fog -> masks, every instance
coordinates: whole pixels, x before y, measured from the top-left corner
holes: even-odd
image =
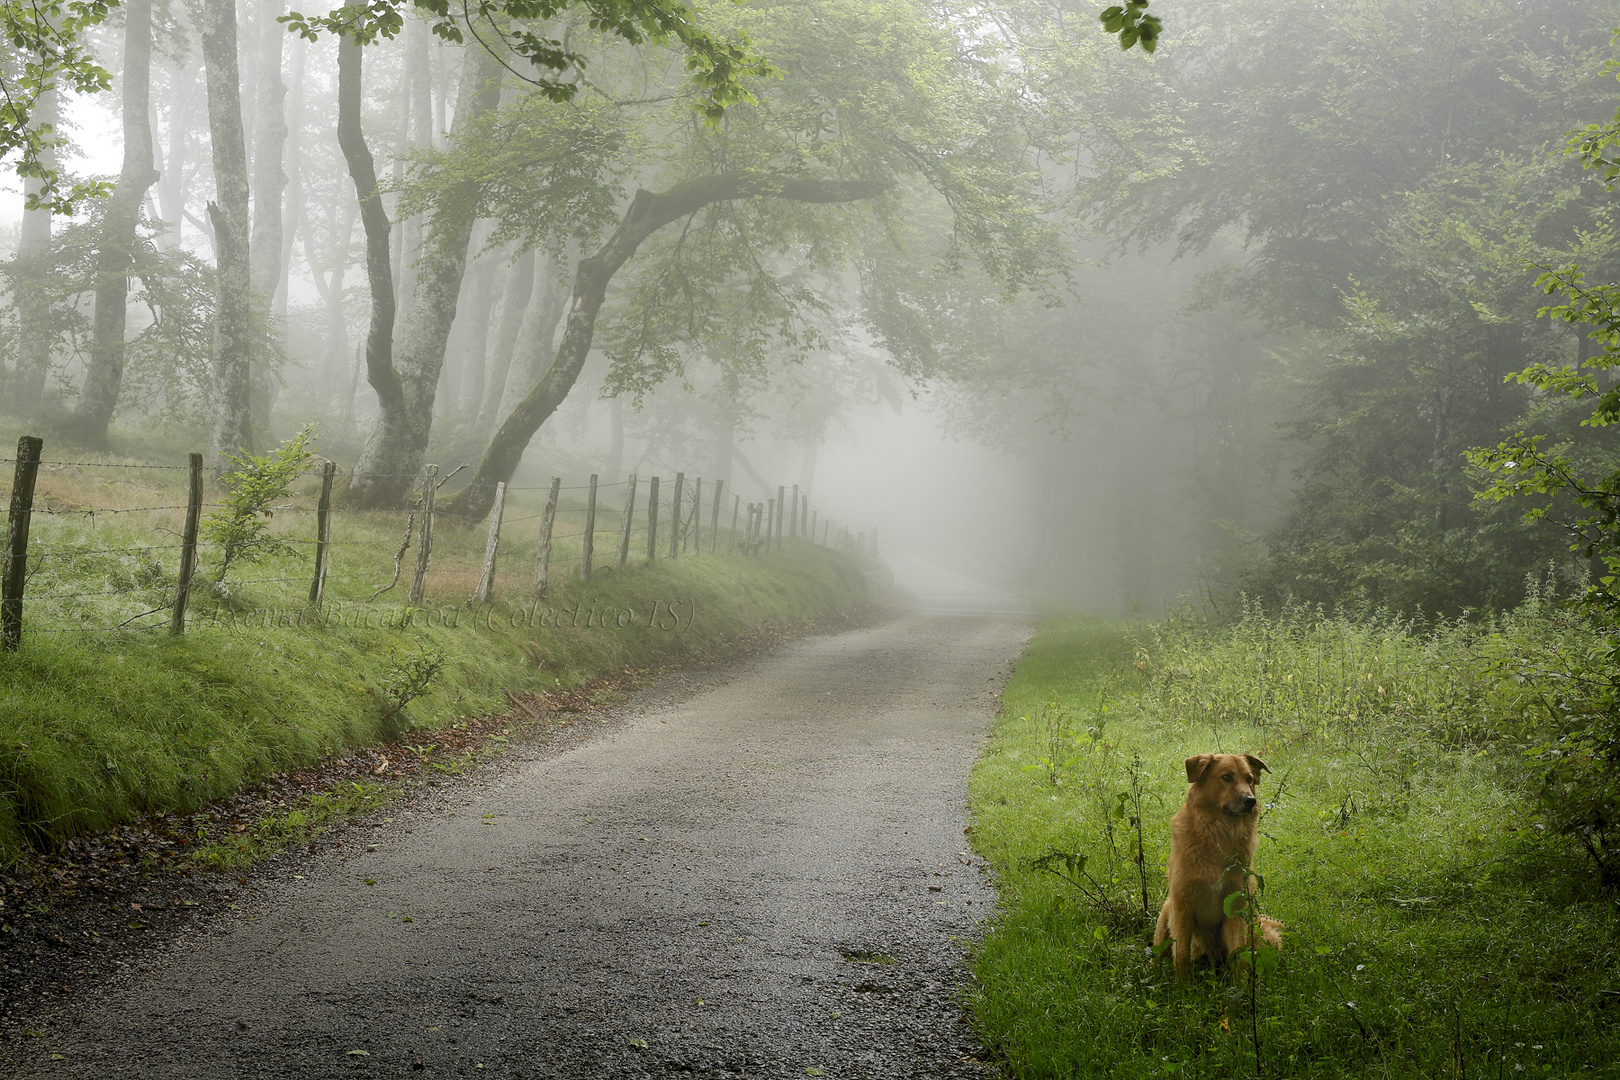
[[[1388,28],[1356,18],[1354,5],[1224,3],[1180,15],[1152,58],[1058,12],[1027,6],[897,6],[912,36],[870,35],[857,5],[704,7],[699,25],[717,41],[753,41],[730,98],[689,78],[685,57],[705,41],[628,41],[573,14],[487,33],[410,8],[342,70],[332,24],[289,35],[277,0],[156,6],[137,0],[82,37],[112,79],[104,93],[60,93],[59,193],[96,178],[107,187],[66,214],[23,209],[24,183],[0,184],[0,226],[6,245],[0,384],[7,416],[103,451],[269,449],[305,425],[345,472],[354,506],[400,506],[424,463],[467,467],[446,490],[451,512],[482,518],[500,481],[686,473],[758,502],[799,484],[818,516],[875,539],[883,551],[1011,590],[1045,609],[1115,614],[1263,596],[1428,604],[1496,603],[1497,586],[1560,554],[1475,504],[1464,454],[1513,430],[1529,403],[1501,380],[1532,360],[1588,361],[1596,350],[1538,315],[1528,267],[1580,253],[1604,267],[1603,193],[1554,146],[1567,128],[1608,115],[1602,63],[1615,4],[1550,3],[1542,21],[1501,18],[1519,53],[1492,52],[1489,35],[1448,34],[1451,68],[1395,46],[1434,34],[1463,2],[1396,5]],[[1307,49],[1282,66],[1263,40],[1221,44],[1220,27],[1277,19],[1288,32],[1361,58],[1349,76]],[[206,55],[203,21],[234,11],[237,83],[222,85],[225,51]],[[1265,103],[1343,79],[1355,85],[1274,110]],[[1444,103],[1444,131],[1412,99]],[[534,42],[569,42],[551,67]]]

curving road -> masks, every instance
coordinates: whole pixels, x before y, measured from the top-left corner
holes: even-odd
[[[511,762],[439,802],[351,832],[347,846],[271,881],[239,911],[109,990],[78,1023],[45,1031],[22,1075],[48,1077],[322,1077],[347,1075],[553,1077],[942,1077],[987,1075],[954,1000],[968,943],[995,897],[963,838],[966,777],[995,713],[997,695],[1033,624],[1005,595],[976,592],[929,566],[902,562],[898,577],[924,599],[915,613],[870,629],[798,641],[730,669],[694,696],[641,708],[620,725],[558,756]]]

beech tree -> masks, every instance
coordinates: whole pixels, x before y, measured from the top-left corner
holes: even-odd
[[[150,74],[152,43],[152,0],[130,0],[124,5],[125,19],[123,70],[119,85],[122,97],[123,165],[116,186],[107,200],[102,220],[95,293],[94,329],[89,366],[73,419],[76,436],[93,446],[105,446],[108,426],[118,402],[124,374],[129,273],[135,262],[136,231],[148,189],[160,178],[153,161],[153,137],[150,119]]]
[[[756,358],[770,352],[791,363],[821,343],[813,321],[855,279],[867,326],[881,337],[888,331],[875,296],[902,310],[920,299],[883,274],[875,251],[896,244],[899,220],[941,209],[945,228],[905,256],[923,263],[923,277],[950,278],[970,262],[997,293],[1037,286],[1052,272],[1057,251],[1032,143],[1035,133],[1022,114],[1012,83],[998,67],[968,61],[975,46],[962,26],[921,5],[893,0],[822,7],[770,3],[727,13],[784,75],[747,85],[755,100],[729,109],[724,125],[693,123],[679,99],[640,121],[663,140],[646,161],[625,157],[638,186],[607,238],[577,263],[561,340],[547,369],[503,420],[468,486],[444,502],[445,510],[477,518],[488,512],[496,483],[510,479],[533,435],[573,389],[593,342],[610,283],[646,243],[656,246],[628,287],[611,336],[608,392],[637,391],[681,374],[685,360],[721,334],[753,340]],[[495,144],[483,143],[477,161],[492,174],[483,189],[494,217],[519,216],[544,196],[518,171],[492,175],[513,162]],[[737,295],[743,321],[713,317]]]
[[[253,344],[249,218],[249,190],[237,55],[237,20],[234,0],[202,0],[200,35],[206,72],[209,125],[217,199],[208,203],[208,217],[213,229],[217,265],[216,304],[212,377],[214,400],[210,445],[217,472],[227,467],[232,454],[256,449],[250,418]]]

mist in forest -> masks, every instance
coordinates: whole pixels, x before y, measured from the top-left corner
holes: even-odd
[[[1534,572],[1576,580],[1586,568],[1510,508],[1480,503],[1467,453],[1515,434],[1571,427],[1505,378],[1533,363],[1587,364],[1601,352],[1574,323],[1539,317],[1535,269],[1578,260],[1593,276],[1620,262],[1601,172],[1564,149],[1566,131],[1608,117],[1620,0],[1552,0],[1534,7],[1401,0],[1364,19],[1361,4],[1229,0],[1175,13],[1151,57],[1099,31],[1091,11],[1046,5],[705,5],[687,37],[637,38],[565,9],[550,22],[490,21],[384,5],[365,16],[292,16],[280,0],[132,1],[80,36],[111,81],[102,93],[48,92],[32,103],[32,129],[50,129],[31,178],[0,188],[0,412],[85,448],[137,453],[268,451],[305,425],[345,471],[348,506],[402,506],[425,463],[467,466],[444,491],[445,511],[481,520],[499,482],[687,474],[758,503],[798,484],[818,516],[899,551],[1062,608],[1111,614],[1259,600],[1451,611],[1513,604]],[[726,86],[692,79],[690,57],[733,57]],[[72,214],[23,208],[27,196],[73,200]]]

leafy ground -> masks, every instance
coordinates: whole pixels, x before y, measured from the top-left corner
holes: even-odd
[[[1004,693],[1004,714],[972,779],[973,841],[999,876],[1002,912],[977,952],[972,1007],[979,1030],[1015,1077],[1169,1076],[1410,1077],[1613,1075],[1620,1052],[1620,911],[1579,849],[1544,826],[1525,750],[1538,740],[1536,682],[1508,660],[1588,647],[1579,628],[1535,600],[1522,611],[1486,625],[1449,624],[1422,634],[1399,622],[1253,613],[1225,630],[1174,621],[1146,628],[1072,617],[1045,622]],[[1226,973],[1205,972],[1181,986],[1148,948],[1163,886],[1169,819],[1186,792],[1183,758],[1203,751],[1254,751],[1268,762],[1258,864],[1266,882],[1264,908],[1288,924],[1280,966],[1253,989]]]

